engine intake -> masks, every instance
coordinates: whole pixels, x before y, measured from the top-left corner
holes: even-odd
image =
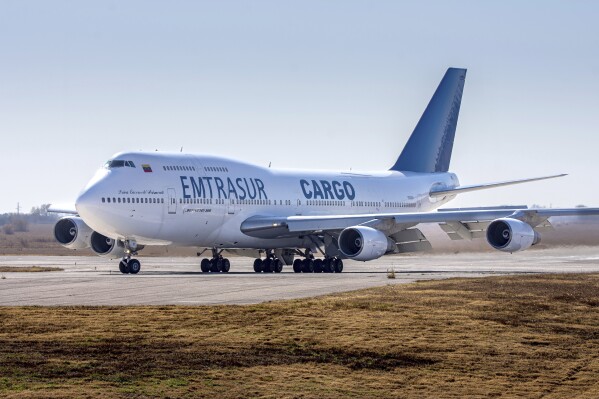
[[[91,248],[97,255],[113,259],[116,258],[122,258],[125,254],[125,250],[124,245],[122,241],[113,239],[105,236],[97,232],[93,232],[91,236]]]
[[[395,243],[391,240],[382,232],[373,228],[364,226],[357,226],[344,229],[340,234],[338,239],[339,249],[342,254],[347,258],[362,261],[366,261],[376,259],[395,248]]]
[[[58,220],[54,227],[54,235],[56,240],[62,245],[70,249],[82,249],[90,247],[90,237],[93,232],[90,227],[86,225],[82,219],[78,217],[65,217]]]
[[[494,248],[501,251],[512,253],[527,249],[540,242],[540,235],[528,224],[520,220],[509,218],[501,218],[490,223],[487,229],[486,235],[488,243]]]

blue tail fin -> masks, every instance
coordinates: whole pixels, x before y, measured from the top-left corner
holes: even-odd
[[[445,74],[398,159],[391,170],[429,173],[436,172],[447,172],[449,167],[465,79],[467,69],[449,68]]]

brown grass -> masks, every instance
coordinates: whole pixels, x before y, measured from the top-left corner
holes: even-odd
[[[33,266],[22,267],[12,266],[0,266],[0,273],[15,272],[44,272],[59,271],[63,271],[64,269],[56,267]]]
[[[53,232],[53,225],[39,224],[31,224],[28,232],[16,232],[10,235],[0,234],[0,255],[65,255],[92,254],[90,250],[84,251],[73,251],[63,247],[54,239]]]
[[[183,307],[0,307],[0,397],[19,398],[55,397],[124,398],[168,397],[270,398],[407,397],[564,397],[599,398],[599,275],[559,275],[450,280],[384,287],[316,298],[242,306]]]

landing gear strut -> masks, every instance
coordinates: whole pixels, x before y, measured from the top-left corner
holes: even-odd
[[[230,261],[222,256],[222,251],[219,252],[216,248],[212,248],[212,259],[203,258],[200,265],[202,272],[206,273],[211,272],[221,272],[225,273],[229,272],[230,268]]]
[[[262,272],[267,273],[275,272],[276,273],[280,273],[283,268],[283,264],[280,259],[277,258],[271,250],[266,250],[266,258],[263,260],[259,258],[255,259],[253,266],[255,272],[258,273]]]

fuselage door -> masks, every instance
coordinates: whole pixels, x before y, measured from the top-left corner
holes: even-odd
[[[176,214],[177,210],[177,202],[175,189],[171,188],[167,188],[168,198],[168,213],[171,214]]]

